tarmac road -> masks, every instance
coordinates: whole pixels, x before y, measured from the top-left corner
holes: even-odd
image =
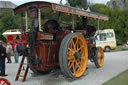
[[[24,82],[21,81],[21,77],[19,80],[20,81],[15,81],[15,77],[17,72],[18,66],[20,64],[11,63],[13,64],[7,64],[6,67],[6,72],[8,75],[7,77],[3,77],[10,81],[11,85],[100,85],[106,81],[114,77],[120,73],[121,72],[126,71],[124,70],[128,69],[128,51],[121,51],[117,52],[111,52],[105,53],[105,60],[104,64],[102,68],[97,69],[94,64],[89,62],[88,64],[88,68],[86,72],[85,71],[85,75],[80,78],[79,79],[74,81],[69,81],[71,80],[64,77],[63,76],[60,71],[61,70],[57,70],[45,75],[41,75],[35,76],[34,75],[31,71],[29,71],[26,81]],[[13,57],[12,58],[13,60]]]

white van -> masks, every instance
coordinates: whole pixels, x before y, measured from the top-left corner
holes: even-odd
[[[113,29],[105,29],[103,30],[99,30],[97,31],[98,35],[96,37],[96,47],[101,47],[105,50],[104,51],[108,52],[112,49],[116,49],[116,41],[115,34]]]

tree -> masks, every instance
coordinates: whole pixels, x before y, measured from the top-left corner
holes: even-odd
[[[122,11],[118,8],[120,7],[116,7],[112,9],[111,9],[105,5],[103,4],[95,4],[90,7],[91,9],[91,11],[98,13],[104,14],[108,16],[109,18],[109,20],[105,22],[101,21],[100,22],[100,29],[114,29],[116,35],[117,43],[118,44],[123,44],[127,39],[128,41],[127,36],[128,38],[128,19],[127,21],[128,17],[128,10],[124,10]],[[96,22],[96,20],[92,19],[89,20],[89,24],[92,23],[92,24],[97,25]]]
[[[3,39],[5,40],[3,36],[2,35],[3,32],[9,29],[17,29],[19,27],[18,18],[19,17],[15,16],[12,10],[7,11],[9,12],[3,12],[3,15],[0,20],[0,39],[4,40]]]
[[[68,0],[68,1],[70,5],[70,6],[75,7],[81,7],[81,0]]]
[[[67,0],[70,5],[70,6],[74,7],[83,8],[86,10],[88,7],[87,0]]]

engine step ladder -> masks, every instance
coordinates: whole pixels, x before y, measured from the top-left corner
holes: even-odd
[[[25,56],[23,56],[19,67],[18,70],[15,80],[16,81],[20,78],[18,77],[23,77],[22,83],[23,82],[26,80],[26,79],[29,68],[29,67],[28,63],[25,69],[24,68],[23,66],[25,63],[24,64]],[[22,66],[24,71],[25,70],[24,75],[20,75],[22,70]]]

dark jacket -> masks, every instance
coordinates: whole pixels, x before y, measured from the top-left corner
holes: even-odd
[[[17,43],[17,52],[20,53],[20,47]]]
[[[17,44],[16,43],[16,48],[14,48],[14,51],[20,53],[20,46]]]
[[[0,60],[7,58],[6,57],[6,48],[4,46],[0,45]],[[2,52],[4,55],[5,56],[2,56]]]

